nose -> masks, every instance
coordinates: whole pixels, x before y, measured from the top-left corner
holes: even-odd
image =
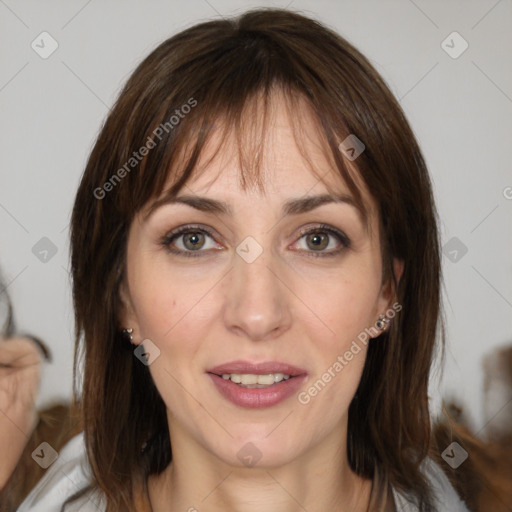
[[[286,288],[282,274],[282,267],[272,263],[270,256],[264,252],[254,261],[249,263],[235,253],[234,258],[234,267],[228,275],[228,279],[224,284],[226,292],[223,314],[226,327],[239,336],[243,336],[253,341],[262,341],[277,338],[290,328],[292,315],[290,309],[290,291]]]

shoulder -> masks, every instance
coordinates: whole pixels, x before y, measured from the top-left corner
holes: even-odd
[[[424,474],[428,479],[432,487],[434,494],[436,510],[454,512],[471,512],[460,498],[446,476],[441,467],[430,458],[426,458],[421,465],[422,470]],[[417,512],[417,508],[413,505],[403,496],[393,490],[394,498],[397,506],[396,508],[402,512]]]
[[[89,485],[90,476],[82,433],[70,440],[58,454],[57,458],[46,471],[45,475],[38,483],[19,507],[17,512],[61,512],[62,507],[66,500]],[[82,497],[66,506],[65,512],[102,512],[106,509],[102,499],[91,492],[87,492]]]

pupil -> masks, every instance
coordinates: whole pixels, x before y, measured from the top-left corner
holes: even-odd
[[[325,248],[327,244],[325,243],[327,239],[326,235],[320,234],[315,234],[311,236],[309,240],[312,245],[317,248]]]
[[[185,246],[186,244],[188,248],[196,249],[201,246],[202,238],[200,237],[204,236],[200,233],[191,233],[193,234],[188,234],[185,238]]]

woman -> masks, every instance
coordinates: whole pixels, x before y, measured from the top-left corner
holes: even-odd
[[[440,453],[431,443],[427,389],[440,315],[440,256],[435,209],[428,172],[414,136],[392,94],[365,57],[340,36],[315,21],[286,10],[256,10],[235,19],[196,24],[163,43],[140,64],[127,83],[97,139],[78,190],[72,218],[72,265],[77,341],[77,363],[84,362],[81,398],[88,465],[71,485],[53,469],[52,486],[61,486],[54,508],[59,511],[63,495],[91,483],[68,500],[69,510],[151,511],[281,510],[336,511],[441,510],[466,511],[434,460]],[[66,472],[83,464],[79,445],[66,459]],[[33,496],[21,510],[38,509]],[[43,509],[53,510],[50,498]]]

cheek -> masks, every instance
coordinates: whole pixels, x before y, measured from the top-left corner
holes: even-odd
[[[331,280],[314,292],[309,291],[307,297],[311,307],[311,314],[303,317],[313,338],[322,343],[328,354],[332,357],[332,352],[344,351],[346,346],[362,332],[373,325],[376,319],[376,309],[379,290],[378,284],[362,279],[358,279],[354,274],[352,278]],[[306,289],[302,293],[306,293]]]
[[[190,328],[200,323],[192,321],[201,311],[201,302],[207,284],[186,273],[176,271],[169,263],[163,254],[156,255],[149,253],[145,255],[141,254],[132,259],[129,276],[130,288],[134,310],[140,333],[143,337],[158,340],[165,344],[186,325]]]
[[[376,313],[381,285],[381,271],[379,250],[367,242],[361,244],[331,267],[307,268],[296,267],[297,272],[302,278],[295,281],[294,289],[308,307],[310,314],[306,312],[306,317],[311,329],[317,328],[320,338],[324,338],[327,344],[332,344],[340,348],[347,341],[358,335],[364,329],[371,326],[377,318]]]
[[[359,385],[366,358],[367,348],[363,343],[356,347],[349,344],[341,351],[334,351],[318,372],[310,379],[297,398],[306,415],[305,422],[310,421],[316,437],[322,438],[330,433],[335,425],[343,425],[348,416],[348,410]]]
[[[159,340],[163,341],[168,337],[168,333],[174,330],[179,322],[180,314],[179,308],[177,304],[176,296],[170,291],[165,294],[154,294],[148,297],[137,310],[137,314],[141,327],[141,332],[146,337],[153,337]]]
[[[326,425],[339,419],[340,410],[346,412],[359,384],[365,363],[368,344],[372,333],[368,330],[373,326],[376,319],[375,313],[379,289],[379,276],[372,271],[367,272],[361,267],[331,280],[324,280],[323,285],[307,295],[313,310],[312,314],[302,315],[302,324],[313,344],[314,356],[310,359],[315,362],[315,371],[304,390],[302,403],[308,403],[313,411],[325,418]]]
[[[188,287],[176,283],[172,286],[166,286],[161,279],[152,291],[147,281],[140,291],[147,290],[138,296],[139,301],[137,313],[142,339],[148,338],[156,344],[160,351],[159,357],[152,363],[149,369],[156,386],[168,410],[180,418],[186,424],[185,410],[189,414],[201,415],[201,408],[183,390],[194,390],[196,383],[194,379],[197,374],[198,357],[203,341],[208,336],[209,321],[206,317],[208,301],[201,300],[201,295],[195,293]]]
[[[196,360],[196,354],[201,348],[203,340],[207,339],[212,324],[218,316],[214,293],[207,293],[214,283],[211,276],[198,275],[198,270],[193,276],[191,272],[178,272],[167,263],[148,256],[145,262],[143,257],[137,261],[133,260],[130,287],[136,320],[139,332],[140,339],[150,339],[160,350],[161,356],[150,369],[156,375],[159,366],[164,366],[172,376],[188,379]],[[165,388],[170,375],[161,371],[158,380],[163,382]]]

